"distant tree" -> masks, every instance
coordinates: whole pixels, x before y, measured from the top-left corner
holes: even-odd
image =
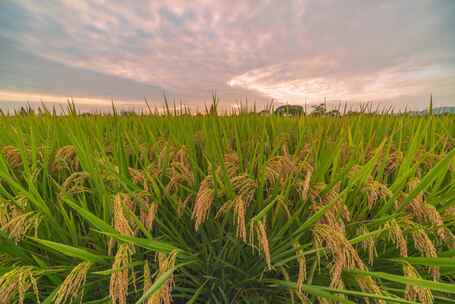
[[[312,107],[313,111],[312,109],[311,115],[322,115],[326,114],[326,104],[324,103],[320,103],[322,104],[314,105]]]
[[[298,105],[284,105],[277,108],[276,107],[275,113],[277,114],[284,115],[288,115],[295,116],[302,115],[304,112],[304,110],[302,106]]]
[[[340,114],[339,110],[333,109],[335,110],[333,110],[326,112],[326,114],[332,116],[336,116],[336,117],[340,116]]]

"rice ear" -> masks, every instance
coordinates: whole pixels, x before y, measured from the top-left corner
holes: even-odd
[[[114,198],[113,219],[114,228],[121,234],[129,236],[134,236],[134,231],[125,213],[125,208],[133,208],[133,203],[130,198],[127,194],[117,193]]]
[[[40,214],[34,211],[26,213],[20,213],[9,220],[8,222],[1,226],[1,227],[11,238],[15,240],[16,243],[22,241],[27,234],[30,230],[34,230],[35,237],[37,234],[38,228],[42,219]]]
[[[254,236],[256,233],[257,240],[260,248],[265,259],[266,265],[268,270],[272,270],[271,260],[271,256],[268,238],[266,228],[264,221],[252,221],[250,225],[251,229],[250,234],[250,244],[254,250],[255,243],[254,245]]]
[[[402,257],[407,257],[408,255],[408,249],[407,242],[399,225],[395,219],[393,219],[386,223],[384,227],[388,230],[388,236],[399,250],[401,258]]]
[[[61,186],[61,192],[58,194],[61,196],[67,193],[71,194],[75,194],[79,193],[88,192],[89,190],[90,189],[86,187],[86,182],[89,178],[89,174],[86,172],[74,172],[68,177],[64,181]]]
[[[55,173],[63,172],[61,171],[65,170],[69,170],[71,172],[75,172],[80,170],[80,164],[77,158],[76,151],[75,147],[71,145],[67,145],[60,148],[56,151],[55,155],[54,160],[51,165],[51,171]]]
[[[236,230],[236,234],[238,238],[246,242],[247,240],[246,223],[245,225],[246,218],[245,220],[246,214],[246,203],[243,199],[242,196],[238,196],[233,200],[234,219]]]
[[[433,304],[433,296],[431,290],[427,288],[418,287],[407,283],[405,291],[405,298],[410,301],[415,301],[417,298],[421,304]],[[411,265],[406,262],[403,266],[403,275],[413,279],[417,278],[417,279],[421,278],[416,269]]]
[[[418,228],[412,232],[412,237],[414,246],[423,256],[427,257],[436,258],[438,255],[435,247],[433,243],[426,233],[422,228]],[[438,281],[440,276],[439,267],[433,266],[429,268],[432,275],[434,281]]]
[[[109,293],[111,300],[113,304],[127,304],[127,295],[129,283],[129,267],[128,267],[131,263],[132,255],[134,251],[128,243],[120,245],[114,258],[113,266],[112,267],[113,271],[111,275],[110,283],[109,288]]]
[[[192,216],[195,221],[195,230],[197,231],[202,223],[204,223],[208,215],[209,211],[214,199],[213,180],[212,176],[208,175],[202,181],[198,192],[196,196],[196,200],[194,205],[193,210]]]
[[[71,302],[79,297],[81,302],[84,294],[84,287],[86,280],[87,274],[91,266],[91,262],[82,262],[73,269],[60,286],[54,298],[54,303],[56,304],[67,303],[69,299],[70,303]]]
[[[173,275],[168,278],[164,284],[160,287],[159,292],[155,292],[152,296],[147,299],[147,304],[157,304],[161,303],[166,304],[172,304],[172,290],[175,284]],[[176,250],[168,254],[160,253],[156,253],[156,258],[158,265],[158,271],[156,275],[156,279],[160,278],[160,276],[175,266],[177,254]],[[145,286],[143,291],[146,292]]]
[[[367,268],[352,245],[346,237],[343,231],[340,231],[335,228],[325,224],[316,224],[313,229],[313,234],[314,242],[318,244],[316,247],[321,247],[321,245],[325,245],[326,250],[328,251],[334,260],[330,269],[331,281],[330,286],[333,288],[344,288],[344,284],[341,277],[342,271],[345,269],[359,269],[363,271],[367,270]],[[378,294],[382,293],[376,282],[371,277],[356,277],[356,281],[362,290]]]
[[[11,145],[7,145],[2,148],[2,153],[10,168],[14,170],[19,169],[22,165],[22,158],[19,150],[15,147]]]
[[[305,202],[308,198],[309,195],[311,178],[313,173],[313,167],[307,164],[306,166],[305,164],[306,170],[306,174],[303,181],[302,182],[298,184],[299,193],[301,198],[301,200]]]
[[[292,245],[296,251],[297,258],[298,264],[298,272],[296,284],[297,289],[299,293],[303,293],[303,285],[307,275],[306,263],[306,259],[302,249],[301,250],[300,244],[296,243]]]
[[[31,288],[32,288],[37,303],[40,303],[39,294],[36,277],[38,274],[33,267],[29,266],[18,266],[12,270],[1,275],[0,278],[0,291],[1,299],[2,303],[13,303],[13,301],[17,296],[17,303],[24,304],[26,292]]]
[[[370,235],[370,236],[364,239],[361,243],[361,247],[367,252],[368,256],[368,261],[369,265],[373,265],[375,259],[378,255],[375,244],[375,240],[374,240],[373,236]],[[357,234],[360,235],[368,234],[369,232],[368,227],[367,229],[366,225],[361,225],[357,230]]]

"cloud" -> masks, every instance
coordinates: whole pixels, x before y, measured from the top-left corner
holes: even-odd
[[[132,83],[158,88],[189,102],[200,103],[208,101],[213,90],[230,102],[247,96],[262,101],[277,98],[297,102],[306,95],[316,99],[326,95],[342,99],[405,99],[416,104],[430,90],[447,99],[455,93],[452,85],[455,72],[455,22],[453,16],[455,5],[453,1],[412,1],[412,11],[408,1],[380,1],[290,0],[278,2],[269,0],[193,1],[120,1],[82,0],[78,1],[38,2],[30,0],[7,0],[3,5],[19,17],[5,19],[0,36],[10,39],[21,49],[48,62],[58,63],[72,69],[83,70],[125,81],[123,88]],[[84,92],[83,85],[78,90]]]
[[[403,97],[428,95],[434,87],[439,87],[440,91],[449,95],[453,93],[452,89],[455,84],[455,76],[452,70],[435,64],[425,64],[417,65],[410,62],[405,62],[396,66],[384,68],[376,71],[372,71],[367,74],[359,73],[345,74],[348,67],[329,58],[315,58],[315,60],[280,64],[253,70],[233,78],[227,84],[233,87],[240,87],[256,91],[279,100],[284,100],[295,103],[302,103],[306,100],[315,103],[327,99],[334,101],[359,101],[398,100]]]
[[[158,87],[110,75],[70,66],[38,56],[32,54],[17,47],[14,42],[8,39],[3,39],[1,47],[0,66],[0,90],[39,93],[43,95],[66,96],[71,96],[85,98],[94,98],[122,100],[141,100],[146,96],[151,100],[161,102],[163,90]]]

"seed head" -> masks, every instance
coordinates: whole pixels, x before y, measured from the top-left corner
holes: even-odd
[[[86,172],[75,172],[70,175],[70,176],[66,178],[62,185],[61,190],[61,194],[67,193],[74,194],[86,192],[90,191],[89,190],[85,185],[90,175]]]
[[[67,145],[62,147],[57,150],[51,168],[53,172],[60,172],[66,169],[71,172],[80,171],[80,164],[77,158],[76,151],[75,147],[71,145]]]
[[[313,231],[313,241],[315,244],[315,248],[321,248],[325,246],[326,250],[334,260],[330,269],[331,281],[330,286],[333,288],[343,288],[344,284],[341,277],[342,271],[345,269],[359,269],[363,271],[367,270],[365,265],[352,245],[347,239],[343,231],[339,231],[330,226],[323,224],[315,224]],[[363,278],[359,277],[357,280],[358,285],[362,290],[378,294],[381,294],[381,291],[374,280],[370,278]]]
[[[129,283],[129,271],[128,267],[131,263],[132,259],[132,255],[134,252],[130,244],[123,244],[119,246],[119,247],[115,256],[114,261],[112,268],[113,272],[111,276],[109,288],[109,293],[113,304],[126,304],[127,299],[127,295]]]
[[[82,302],[83,293],[84,287],[86,280],[87,274],[91,266],[91,262],[82,262],[73,269],[60,286],[54,298],[54,304],[67,303],[69,299],[71,301],[80,297],[80,301]]]
[[[195,219],[195,230],[197,231],[202,223],[204,223],[208,215],[209,211],[214,199],[213,180],[212,175],[207,175],[202,181],[198,192],[196,196],[196,200],[193,209],[192,217]]]
[[[5,232],[9,234],[9,236],[17,242],[21,241],[27,235],[30,230],[34,230],[35,237],[37,235],[37,231],[42,218],[40,214],[32,211],[27,213],[22,213],[12,218],[5,224],[1,227]]]
[[[133,210],[133,202],[127,194],[121,193],[117,193],[114,199],[113,219],[114,227],[120,234],[129,236],[133,236],[134,232],[127,217],[126,213],[127,207],[130,211]]]
[[[406,284],[405,295],[405,299],[411,301],[415,301],[417,298],[421,304],[433,304],[433,298],[431,290],[428,288],[419,287],[411,284]],[[421,278],[416,269],[410,264],[407,263],[403,265],[403,272],[404,276],[413,279],[419,279]]]
[[[254,235],[256,234],[259,246],[261,249],[262,253],[264,256],[268,270],[272,270],[271,259],[271,255],[269,245],[269,243],[266,230],[266,225],[265,227],[264,221],[252,221],[251,224],[250,239],[250,243],[254,249]]]
[[[307,271],[306,270],[306,260],[303,251],[298,243],[293,244],[293,246],[296,251],[297,258],[298,264],[298,275],[296,284],[297,290],[299,293],[303,293],[303,285],[306,278]]]
[[[265,170],[265,177],[268,182],[273,185],[279,182],[282,184],[284,184],[288,178],[296,172],[298,168],[295,163],[287,154],[283,156],[277,156],[269,160],[266,165]]]
[[[236,233],[238,238],[246,242],[247,238],[245,219],[246,213],[246,203],[243,199],[242,196],[237,196],[234,200],[233,202],[234,220],[236,228]]]
[[[375,244],[375,241],[372,235],[370,235],[361,242],[361,246],[368,254],[368,259],[369,265],[373,265],[374,261],[374,259],[378,256]],[[369,233],[369,231],[366,225],[361,225],[357,230],[357,234],[360,235],[365,235]]]
[[[2,147],[2,153],[9,165],[14,171],[22,166],[22,160],[20,152],[16,147],[9,145]]]
[[[165,283],[160,287],[159,291],[155,292],[152,296],[148,298],[147,304],[157,304],[161,303],[166,304],[172,304],[172,290],[174,286],[174,277],[172,276],[167,279]],[[167,255],[163,253],[157,253],[156,258],[158,265],[158,272],[155,279],[157,279],[166,272],[175,266],[175,263],[177,254],[176,250]],[[148,290],[144,289],[144,294]]]
[[[396,221],[397,220],[393,219],[386,223],[385,226],[389,233],[388,232],[389,237],[395,245],[399,250],[401,258],[402,257],[407,257],[408,255],[408,251],[407,242],[399,225]]]
[[[19,266],[8,272],[7,272],[0,276],[0,287],[1,303],[14,303],[13,299],[14,300],[17,296],[18,300],[17,303],[24,304],[25,296],[28,291],[31,287],[36,298],[36,302],[40,303],[38,287],[37,286],[37,282],[35,277],[38,273],[30,266]]]
[[[154,221],[155,221],[156,214],[158,210],[159,205],[157,203],[151,202],[153,203],[149,203],[141,209],[141,221],[146,229],[148,230],[152,229]]]
[[[423,228],[418,228],[412,232],[412,237],[414,244],[414,246],[423,256],[433,258],[437,257],[437,252],[435,246],[426,233]],[[429,268],[432,274],[434,281],[438,281],[440,276],[439,267],[435,266]]]
[[[309,193],[310,189],[310,185],[311,179],[313,172],[313,168],[309,165],[307,165],[306,172],[305,176],[302,182],[298,183],[297,188],[298,188],[301,199],[305,202],[307,200]]]

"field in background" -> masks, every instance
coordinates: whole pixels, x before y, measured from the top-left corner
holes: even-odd
[[[339,117],[319,116],[286,117],[275,115],[242,114],[237,116],[134,116],[61,116],[25,114],[0,118],[0,303],[170,303],[415,303],[454,303],[455,296],[455,117],[358,114]]]

